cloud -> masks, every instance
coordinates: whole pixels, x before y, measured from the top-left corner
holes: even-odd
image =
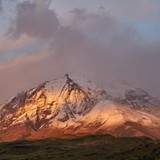
[[[25,1],[20,3],[18,3],[16,10],[17,8],[17,15],[15,19],[15,27],[12,27],[10,30],[10,34],[11,32],[14,37],[18,37],[22,34],[26,34],[30,36],[33,36],[41,38],[49,38],[52,36],[53,36],[60,24],[56,14],[54,11],[49,9],[49,8],[51,1],[49,0],[43,1],[45,0],[34,0],[33,3],[29,1]]]
[[[45,45],[48,47],[41,48],[38,52],[32,49],[32,55],[27,55],[25,54],[21,57],[10,61],[0,66],[0,87],[2,91],[1,99],[3,100],[19,91],[24,90],[38,84],[42,81],[48,80],[65,73],[80,70],[92,73],[104,81],[108,79],[111,76],[126,80],[136,85],[149,91],[158,97],[159,91],[160,91],[159,84],[160,79],[159,72],[160,65],[158,61],[160,59],[159,54],[160,47],[159,47],[158,42],[151,42],[143,38],[134,26],[119,20],[116,16],[113,16],[113,10],[118,17],[118,11],[112,7],[112,12],[102,8],[95,12],[92,12],[86,9],[81,9],[77,8],[70,11],[69,13],[71,17],[69,23],[66,25],[62,25],[58,16],[55,11],[50,9],[51,1],[37,0],[32,1],[34,2],[26,1],[18,3],[17,8],[17,15],[14,22],[14,27],[10,29],[9,36],[3,41],[3,46],[0,47],[0,51],[4,54],[13,50],[17,54],[18,50],[24,49],[27,53],[32,43],[41,46]],[[119,12],[122,12],[118,6],[112,2],[119,10]]]
[[[14,52],[22,49],[23,47],[30,46],[37,41],[36,40],[34,37],[30,37],[27,35],[24,34],[22,35],[17,39],[13,39],[6,37],[0,39],[0,57],[2,54],[6,54],[6,52]]]
[[[105,2],[105,6],[110,13],[110,15],[122,21],[131,21],[129,22],[138,21],[147,21],[153,19],[157,17],[159,17],[160,5],[160,1],[156,0],[152,1],[148,0],[140,0],[142,1],[137,0],[131,1],[133,0],[123,0],[119,1],[117,0],[114,1],[110,0],[106,0]]]
[[[0,13],[2,10],[2,0],[0,0]]]
[[[35,86],[37,83],[35,82],[39,82],[40,83],[42,81],[39,81],[40,76],[43,76],[44,76],[44,72],[43,75],[41,73],[41,69],[43,68],[43,64],[42,61],[45,61],[45,57],[48,55],[44,53],[39,53],[39,55],[31,55],[26,57],[22,57],[10,62],[4,63],[0,65],[0,77],[1,75],[0,84],[1,88],[3,92],[1,92],[0,96],[3,101],[10,97],[14,96],[18,92],[20,92],[26,89],[32,88],[33,83]],[[32,86],[30,82],[32,81]]]

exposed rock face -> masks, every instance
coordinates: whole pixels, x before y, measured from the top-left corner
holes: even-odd
[[[148,94],[148,93],[141,89],[135,89],[133,90],[127,90],[125,94],[125,98],[123,99],[119,98],[118,101],[123,104],[129,106],[134,109],[144,111],[148,113],[150,113],[160,118],[160,101],[159,101]]]
[[[129,87],[125,87],[125,91],[124,94],[118,97],[106,90],[106,91],[98,87],[83,76],[78,77],[76,76],[71,78],[69,75],[65,75],[65,77],[51,81],[48,81],[26,92],[19,94],[10,100],[5,104],[1,106],[0,113],[0,141],[11,141],[23,139],[33,139],[33,140],[51,137],[64,138],[71,138],[77,136],[96,134],[111,134],[117,136],[147,136],[153,138],[160,138],[160,121],[158,113],[160,110],[160,102],[152,97],[146,92],[142,90]]]

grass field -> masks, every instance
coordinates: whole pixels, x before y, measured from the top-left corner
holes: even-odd
[[[77,139],[67,140],[62,140],[50,139],[35,141],[20,141],[8,143],[0,143],[0,160],[160,160],[160,141],[154,141],[147,138],[115,138],[111,136],[107,135],[103,136],[90,136]]]

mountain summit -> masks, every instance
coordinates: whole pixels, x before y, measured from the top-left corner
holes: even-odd
[[[71,138],[88,135],[110,134],[119,137],[125,137],[144,136],[156,139],[160,139],[160,102],[141,89],[139,89],[123,84],[114,85],[106,84],[107,88],[103,89],[88,79],[84,76],[66,75],[64,77],[51,81],[47,81],[32,89],[26,92],[21,93],[14,97],[5,104],[0,107],[0,141],[2,142],[6,141],[25,140],[34,140],[53,137],[65,139],[66,138]]]

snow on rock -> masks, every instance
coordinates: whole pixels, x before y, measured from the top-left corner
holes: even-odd
[[[152,97],[146,92],[140,89],[135,88],[125,83],[116,83],[112,81],[111,83],[106,82],[106,87],[104,89],[95,83],[92,82],[84,76],[70,75],[66,74],[65,76],[51,81],[47,81],[32,89],[26,92],[21,93],[11,99],[5,104],[1,106],[0,111],[0,141],[8,141],[22,138],[31,136],[34,139],[45,137],[64,137],[64,135],[75,135],[102,134],[110,134],[118,136],[147,136],[153,138],[160,138],[160,120],[159,116],[160,110],[160,102]],[[22,126],[19,128],[22,132],[16,130],[17,133],[14,139],[10,133],[15,131],[16,126]],[[6,136],[10,137],[5,139]]]

